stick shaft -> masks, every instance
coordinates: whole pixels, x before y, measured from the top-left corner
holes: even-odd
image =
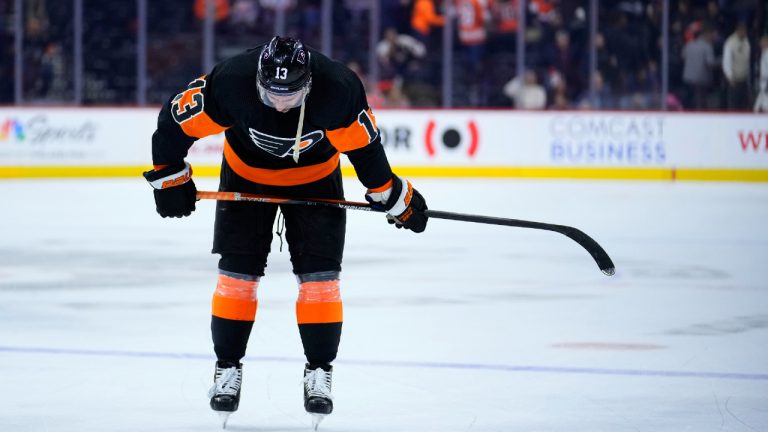
[[[593,257],[601,271],[607,275],[614,275],[615,267],[611,259],[602,247],[593,239],[585,233],[573,227],[561,225],[514,219],[467,214],[449,212],[433,210],[426,210],[425,214],[431,218],[517,227],[536,229],[557,232],[570,238],[581,245]],[[368,203],[326,199],[313,199],[291,198],[235,192],[225,192],[197,191],[197,199],[204,199],[230,201],[245,201],[275,204],[308,205],[377,212],[386,212],[381,208],[372,206]]]
[[[385,211],[371,207],[369,203],[346,201],[342,200],[290,198],[237,192],[227,192],[197,191],[197,198],[221,201],[245,201],[275,204],[308,205],[341,208],[353,210],[383,212]]]

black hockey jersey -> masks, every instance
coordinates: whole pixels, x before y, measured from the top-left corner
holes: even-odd
[[[305,117],[301,134],[300,153],[298,164],[292,157],[299,117],[299,107],[282,113],[263,104],[258,94],[256,81],[261,45],[220,63],[207,75],[193,80],[185,90],[169,100],[161,110],[152,142],[153,164],[158,166],[182,163],[194,141],[200,138],[225,131],[224,158],[233,171],[242,177],[256,183],[279,186],[298,185],[318,180],[334,172],[339,164],[339,154],[344,152],[354,167],[360,182],[369,189],[379,189],[390,181],[392,173],[381,143],[375,118],[367,102],[363,85],[352,70],[313,49],[309,49],[313,85],[305,103]]]

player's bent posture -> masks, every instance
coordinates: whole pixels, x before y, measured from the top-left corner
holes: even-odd
[[[421,233],[427,225],[425,200],[410,182],[393,174],[383,149],[373,113],[367,103],[362,83],[350,69],[293,39],[278,37],[216,65],[210,74],[197,78],[162,107],[152,142],[153,169],[143,174],[153,187],[157,211],[162,217],[183,217],[195,210],[196,189],[192,179],[192,168],[184,160],[194,140],[224,131],[225,138],[219,190],[301,198],[344,199],[338,153],[344,153],[353,165],[361,183],[368,189],[366,200],[385,209],[390,223]],[[345,209],[288,205],[279,207],[284,216],[291,262],[299,286],[295,313],[307,362],[304,369],[304,403],[306,411],[315,415],[315,424],[333,410],[331,391],[332,362],[337,355],[343,319],[339,284],[346,226]],[[209,393],[211,409],[227,415],[238,409],[242,379],[242,362],[257,310],[257,290],[265,269],[272,238],[272,228],[278,207],[274,204],[221,201],[216,206],[213,253],[220,254],[218,282],[213,295],[211,328],[216,361],[214,384]]]

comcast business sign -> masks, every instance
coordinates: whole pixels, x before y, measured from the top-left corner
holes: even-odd
[[[588,115],[574,114],[553,116],[549,124],[549,138],[550,158],[552,162],[565,163],[605,165],[631,165],[662,166],[667,160],[667,152],[665,136],[665,118],[657,115],[631,114],[614,114],[602,115],[593,113]]]

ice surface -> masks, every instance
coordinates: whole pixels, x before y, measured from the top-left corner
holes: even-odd
[[[391,228],[380,214],[350,211],[342,287],[345,310],[344,332],[334,375],[335,412],[322,423],[320,431],[654,431],[768,431],[768,186],[761,184],[414,179],[432,209],[559,223],[576,227],[598,240],[617,264],[617,276],[604,277],[586,251],[565,236],[552,232],[434,220],[421,236]],[[143,180],[27,180],[0,183],[0,431],[127,431],[220,431],[219,419],[208,407],[206,395],[214,371],[209,330],[210,300],[216,280],[217,257],[210,254],[214,202],[199,202],[193,217],[170,220],[155,215],[151,192]],[[296,289],[287,254],[275,239],[267,273],[259,288],[259,311],[244,367],[244,388],[240,410],[229,419],[228,431],[311,431],[311,417],[303,412],[301,397],[302,351],[294,316]],[[353,180],[347,181],[347,199],[362,201],[362,187]],[[215,180],[198,179],[199,189],[216,189]]]

